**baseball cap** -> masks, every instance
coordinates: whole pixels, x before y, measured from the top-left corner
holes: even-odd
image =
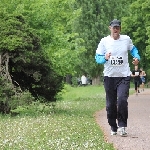
[[[115,26],[121,26],[121,22],[122,21],[115,19],[110,22],[110,26],[114,27]]]

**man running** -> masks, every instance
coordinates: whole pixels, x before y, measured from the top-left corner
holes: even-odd
[[[120,132],[120,136],[127,136],[126,127],[127,127],[128,109],[128,104],[127,100],[129,95],[130,81],[130,77],[131,73],[128,61],[128,51],[131,51],[130,52],[133,57],[133,64],[136,65],[139,63],[140,57],[137,48],[133,45],[132,41],[129,36],[120,34],[121,28],[121,23],[119,20],[115,19],[114,20],[110,22],[109,28],[110,32],[110,35],[101,39],[97,49],[96,52],[95,58],[97,63],[100,64],[104,64],[104,86],[106,94],[106,106],[107,116],[108,122],[111,128],[111,135],[116,135],[117,133],[117,128]]]

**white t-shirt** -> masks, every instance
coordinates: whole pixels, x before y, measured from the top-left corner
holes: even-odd
[[[82,74],[81,80],[82,84],[87,84],[87,78],[83,75]]]
[[[115,77],[126,77],[131,75],[131,73],[128,61],[128,50],[132,50],[133,46],[134,46],[132,42],[132,41],[129,36],[125,35],[120,35],[120,38],[118,40],[114,40],[109,34],[109,36],[102,38],[100,42],[96,51],[97,54],[104,55],[107,53],[111,53],[111,57],[110,58],[104,65],[104,72],[103,70],[104,76]]]

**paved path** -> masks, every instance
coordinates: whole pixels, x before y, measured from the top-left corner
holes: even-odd
[[[110,134],[110,127],[108,124],[106,116],[106,112],[105,109],[102,110],[96,113],[96,120],[104,132],[105,136],[105,138],[109,143],[113,143],[113,144],[116,149],[117,150],[150,150],[150,89],[146,88],[144,92],[139,93],[138,96],[134,94],[134,95],[129,96],[128,103],[129,114],[128,121],[128,125],[127,129],[128,135],[127,137],[120,137],[120,135],[112,136]]]

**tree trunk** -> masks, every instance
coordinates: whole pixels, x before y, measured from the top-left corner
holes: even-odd
[[[9,107],[10,93],[14,90],[15,92],[14,86],[13,86],[11,77],[9,71],[9,53],[4,53],[6,54],[0,54],[0,76],[2,77],[1,81],[2,79],[1,83],[2,81],[1,89],[2,87],[2,92],[1,94],[5,95],[5,100],[1,101],[0,102],[0,112],[2,112],[4,114],[10,113],[10,105]],[[4,86],[3,84],[4,82]]]
[[[70,75],[66,75],[66,83],[68,84],[72,84],[72,80],[71,82],[72,76]]]
[[[99,85],[103,84],[103,78],[101,76],[97,76],[99,77],[92,78],[92,85]]]
[[[10,82],[13,86],[12,81],[9,71],[9,55],[10,54],[6,53],[5,65],[6,69],[6,76],[9,82]]]
[[[99,77],[92,78],[92,85],[100,85],[100,76],[97,76]]]

